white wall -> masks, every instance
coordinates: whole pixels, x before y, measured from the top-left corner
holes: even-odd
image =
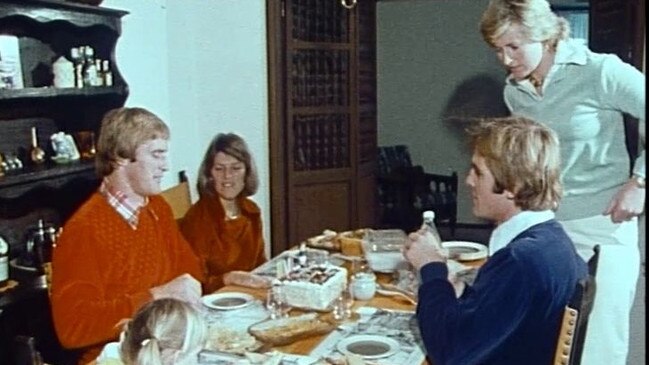
[[[163,182],[163,188],[177,183],[177,171],[186,170],[194,186],[199,163],[211,138],[219,132],[234,132],[245,138],[256,160],[261,183],[259,191],[253,198],[262,209],[267,247],[270,241],[269,148],[268,134],[266,52],[266,21],[264,0],[113,0],[105,0],[102,6],[130,11],[123,19],[123,32],[116,49],[117,64],[130,89],[126,106],[141,106],[149,109],[165,120],[171,129],[170,158],[170,170]],[[193,189],[193,199],[198,197]]]
[[[494,54],[482,39],[478,27],[480,16],[489,0],[404,0],[391,2],[379,2],[377,8],[378,125],[378,145],[407,144],[414,164],[422,165],[427,172],[446,174],[456,170],[460,177],[458,197],[458,221],[464,223],[483,223],[472,215],[470,197],[464,183],[471,156],[463,129],[464,125],[459,122],[467,117],[503,115],[507,113],[501,98],[505,75]]]

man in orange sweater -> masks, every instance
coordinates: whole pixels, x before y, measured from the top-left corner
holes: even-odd
[[[121,329],[119,322],[130,317],[144,304],[156,298],[171,297],[194,303],[200,303],[202,274],[198,260],[178,229],[169,206],[159,195],[161,178],[168,169],[167,156],[168,127],[156,115],[142,108],[119,108],[108,112],[103,119],[97,146],[96,166],[99,176],[104,177],[101,186],[74,214],[66,223],[53,254],[51,299],[54,324],[59,340],[64,347],[82,350],[79,365],[94,360],[105,343],[116,340]]]

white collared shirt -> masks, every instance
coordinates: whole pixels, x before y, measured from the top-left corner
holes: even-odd
[[[518,235],[532,226],[545,222],[554,218],[555,216],[554,212],[550,210],[546,210],[542,211],[522,211],[496,227],[491,236],[489,242],[489,256],[493,256],[497,251],[505,247]]]

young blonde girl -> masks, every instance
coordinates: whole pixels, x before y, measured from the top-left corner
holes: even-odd
[[[111,365],[115,364],[132,365],[145,365],[198,364],[198,353],[204,345],[207,329],[198,312],[187,303],[176,299],[164,298],[150,302],[138,310],[133,319],[127,322],[120,337],[120,342],[108,344],[97,359],[97,365]]]

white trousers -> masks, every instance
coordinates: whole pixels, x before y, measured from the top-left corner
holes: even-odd
[[[600,255],[596,281],[596,292],[594,304],[589,320],[581,363],[585,365],[626,365],[629,343],[630,313],[634,298],[639,271],[640,259],[638,244],[639,235],[637,218],[618,224],[613,223],[609,216],[600,215],[576,220],[560,221],[564,228],[573,241],[580,256],[587,261],[593,254],[592,248],[596,244],[600,244]]]

